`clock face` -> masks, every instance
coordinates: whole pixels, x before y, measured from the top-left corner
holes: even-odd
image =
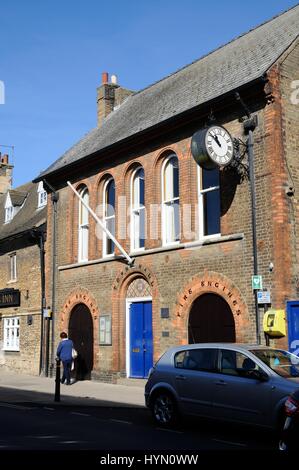
[[[206,150],[211,160],[215,162],[217,165],[222,166],[228,165],[232,161],[234,151],[232,138],[226,129],[220,126],[212,126],[207,129],[205,137],[205,144]]]

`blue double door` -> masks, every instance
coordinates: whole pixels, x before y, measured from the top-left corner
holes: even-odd
[[[153,365],[153,345],[152,322],[152,301],[145,301],[143,302],[131,302],[129,315],[130,335],[130,377],[135,378],[147,378],[150,369]]]
[[[299,301],[287,301],[287,311],[288,329],[288,333],[289,351],[298,354],[299,346]]]

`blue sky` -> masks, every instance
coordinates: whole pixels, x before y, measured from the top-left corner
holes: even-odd
[[[102,71],[117,74],[120,85],[135,90],[141,89],[171,73],[217,47],[296,4],[296,0],[253,0],[249,2],[214,0],[210,2],[198,0],[116,0],[112,1],[92,0],[0,0],[0,79],[5,85],[5,104],[0,104],[0,145],[14,145],[14,188],[34,178],[88,131],[96,125],[96,87],[100,84]],[[2,153],[8,150],[0,146]]]

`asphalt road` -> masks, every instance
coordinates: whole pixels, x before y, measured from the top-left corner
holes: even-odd
[[[275,436],[268,431],[245,428],[200,420],[191,420],[185,421],[175,429],[162,429],[153,424],[150,414],[146,408],[130,406],[109,406],[108,402],[98,402],[92,406],[68,406],[61,404],[46,405],[30,401],[30,395],[25,392],[10,391],[0,387],[0,458],[9,457],[10,453],[16,457],[23,458],[22,451],[31,451],[31,458],[37,451],[47,451],[54,459],[55,451],[63,451],[74,459],[79,451],[78,458],[84,456],[84,451],[88,451],[90,456],[119,455],[119,453],[136,452],[141,454],[153,452],[163,454],[171,452],[176,453],[194,453],[201,456],[208,454],[219,455],[223,452],[235,455],[251,453],[255,451],[265,451],[270,454],[275,453],[276,445]]]

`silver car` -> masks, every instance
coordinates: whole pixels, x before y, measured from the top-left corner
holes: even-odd
[[[289,393],[299,387],[299,358],[289,352],[279,349],[256,345],[217,343],[206,343],[181,346],[169,349],[159,360],[151,370],[145,389],[145,396],[146,404],[150,409],[155,421],[161,426],[169,426],[174,424],[180,415],[192,415],[226,420],[236,422],[274,428],[279,424],[284,403]]]

